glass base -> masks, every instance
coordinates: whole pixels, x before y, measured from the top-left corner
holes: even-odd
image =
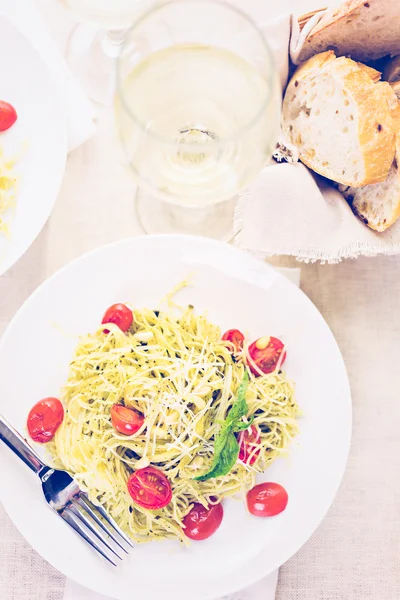
[[[68,42],[67,53],[67,60],[74,77],[90,99],[101,104],[111,105],[115,90],[115,79],[116,61],[123,38],[123,32],[109,32],[89,24],[78,24],[72,32]]]
[[[150,234],[187,234],[207,237],[223,241],[231,241],[233,237],[233,220],[236,203],[235,198],[205,207],[184,207],[180,205],[175,205],[158,199],[139,188],[135,200],[137,217],[144,232]]]

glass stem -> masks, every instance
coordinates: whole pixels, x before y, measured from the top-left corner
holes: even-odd
[[[127,32],[126,28],[121,30],[108,30],[105,35],[102,41],[102,47],[103,51],[109,58],[116,59],[120,52],[121,47]]]

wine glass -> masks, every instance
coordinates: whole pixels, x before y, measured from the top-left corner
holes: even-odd
[[[115,62],[126,32],[138,16],[146,9],[154,3],[150,0],[58,0],[61,5],[73,13],[78,22],[70,37],[67,52],[68,63],[75,77],[91,99],[104,104],[110,103],[114,94],[115,82]]]
[[[263,35],[246,14],[218,0],[171,0],[153,8],[139,18],[126,35],[117,64],[116,129],[124,150],[125,159],[132,169],[139,186],[136,198],[137,213],[142,227],[147,233],[187,233],[227,239],[232,237],[235,196],[256,176],[271,157],[279,131],[281,92],[271,52]]]

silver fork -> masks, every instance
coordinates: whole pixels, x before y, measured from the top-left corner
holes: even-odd
[[[53,469],[44,464],[41,459],[25,440],[0,414],[0,439],[32,470],[38,475],[41,481],[43,493],[48,505],[68,523],[75,531],[110,563],[116,566],[115,558],[122,559],[121,552],[128,553],[123,543],[133,548],[132,542],[102,507],[94,505],[89,499],[86,494],[82,492],[69,474],[65,471]]]

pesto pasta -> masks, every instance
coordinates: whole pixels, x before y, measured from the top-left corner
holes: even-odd
[[[196,316],[193,306],[181,311],[138,309],[133,310],[133,324],[125,333],[112,323],[80,339],[70,366],[68,379],[61,394],[66,416],[49,446],[56,465],[68,470],[92,501],[103,506],[135,542],[176,538],[188,543],[184,531],[183,520],[195,502],[207,507],[227,497],[246,492],[254,485],[256,474],[262,472],[278,457],[287,452],[288,446],[298,430],[296,419],[299,413],[292,385],[281,370],[258,377],[247,370],[245,350],[235,355],[229,342],[222,341],[220,328],[203,316]],[[245,392],[247,414],[240,415],[230,433],[233,447],[248,424],[258,429],[257,439],[248,450],[249,460],[235,460],[227,474],[208,477],[216,453],[216,444],[238,395]],[[146,509],[133,501],[127,489],[127,482],[132,473],[150,465],[158,469],[169,479],[173,497],[166,507],[154,510]],[[110,414],[112,407],[117,404],[132,409],[143,416],[143,423],[133,435],[123,435],[113,427]],[[238,391],[245,378],[247,386]]]

